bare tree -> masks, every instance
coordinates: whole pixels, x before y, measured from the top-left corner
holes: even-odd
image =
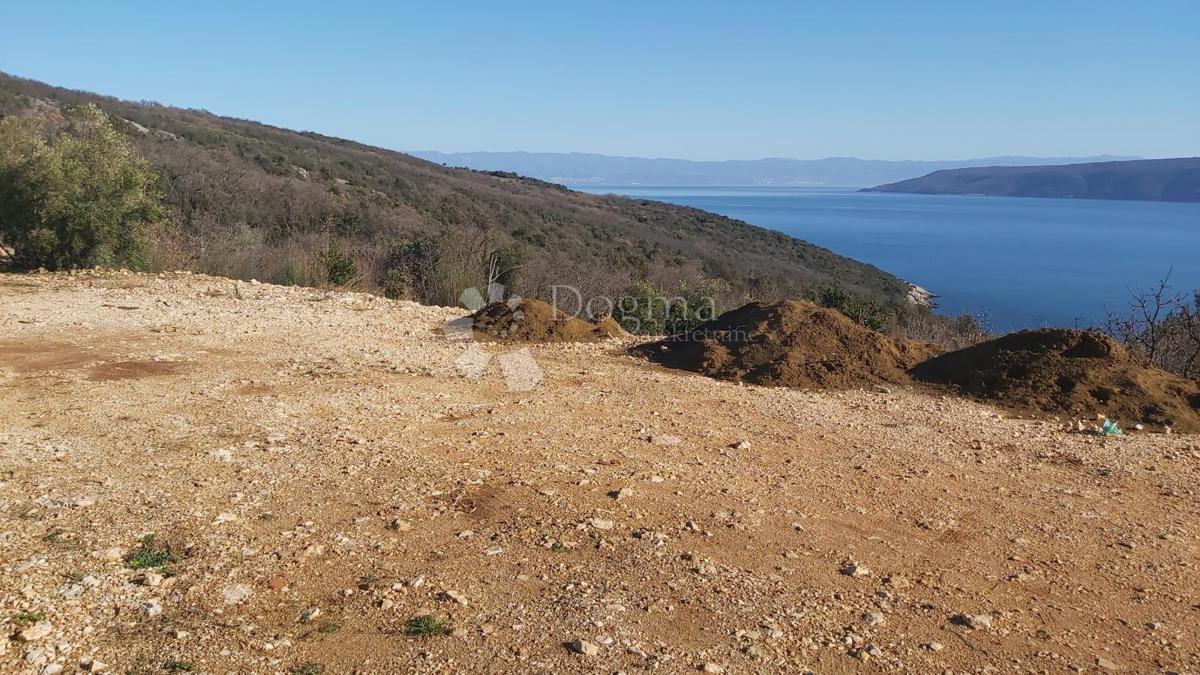
[[[1141,290],[1131,288],[1127,315],[1110,312],[1103,327],[1104,331],[1134,351],[1143,355],[1153,365],[1186,377],[1200,378],[1200,292],[1193,292],[1189,303],[1186,294],[1171,291],[1169,286],[1170,270],[1153,288]]]

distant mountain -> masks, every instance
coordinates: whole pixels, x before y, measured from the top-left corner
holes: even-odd
[[[1049,166],[998,166],[936,171],[922,177],[869,188],[864,191],[909,193],[1041,197],[1200,202],[1200,157],[1190,158],[1120,161]]]
[[[585,153],[488,152],[446,153],[431,151],[416,151],[409,154],[444,165],[487,171],[508,171],[566,185],[592,186],[597,185],[627,186],[634,185],[743,186],[758,185],[864,187],[918,177],[938,170],[980,166],[1013,165],[1052,165],[1094,161],[1129,160],[1135,157],[1109,156],[1069,158],[996,157],[981,159],[935,161],[901,161],[830,158],[810,160],[775,158],[751,160],[700,161],[611,156]]]

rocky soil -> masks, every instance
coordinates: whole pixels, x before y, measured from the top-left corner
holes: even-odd
[[[660,368],[625,354],[633,340],[520,346],[447,341],[440,326],[463,313],[370,297],[193,276],[96,273],[0,277],[0,672],[392,673],[397,672],[985,672],[1200,672],[1200,437],[1141,433],[1113,439],[1065,432],[1066,422],[1022,420],[969,400],[895,386],[832,393],[748,386]],[[542,380],[503,378],[515,355],[535,360]]]

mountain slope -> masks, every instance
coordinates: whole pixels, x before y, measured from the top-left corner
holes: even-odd
[[[1126,200],[1150,200],[1195,202],[1200,201],[1200,158],[1179,158],[1026,167],[1001,166],[938,171],[923,177],[869,188],[863,191],[929,194],[957,194],[1035,197],[1059,197]]]
[[[461,289],[485,282],[481,260],[500,253],[507,266],[502,280],[522,295],[546,296],[552,284],[574,284],[586,294],[617,294],[639,278],[667,285],[704,276],[726,280],[734,296],[795,294],[832,281],[881,300],[902,301],[908,285],[888,273],[785,235],[700,210],[653,202],[572,192],[560,186],[518,176],[448,168],[396,152],[309,132],[297,132],[202,111],[119,100],[0,74],[0,114],[36,113],[53,116],[63,105],[92,103],[128,123],[125,129],[137,148],[162,175],[166,200],[181,228],[173,247],[179,266],[219,275],[315,285],[327,282],[323,256],[333,250],[354,260],[354,287],[385,290],[401,265],[406,276],[397,286],[404,290],[420,286],[411,278],[425,273],[422,266],[437,267],[436,288],[408,293],[425,302],[455,303]]]
[[[936,170],[975,166],[1064,164],[1088,161],[1134,159],[1129,157],[1061,158],[1000,157],[981,159],[935,161],[893,161],[835,157],[811,160],[772,158],[752,160],[701,161],[610,156],[586,153],[472,152],[449,154],[431,151],[415,151],[412,155],[449,166],[459,166],[480,170],[496,170],[509,171],[569,185],[721,185],[725,186],[764,185],[794,186],[815,185],[847,187],[871,186],[921,176]]]

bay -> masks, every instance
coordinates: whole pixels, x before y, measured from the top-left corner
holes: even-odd
[[[1150,287],[1169,272],[1171,286],[1178,291],[1200,290],[1200,204],[1159,202],[859,193],[855,189],[788,187],[688,187],[617,186],[578,188],[591,193],[610,193],[695,207],[789,234],[881,268],[936,293],[939,313],[984,315],[993,330],[1002,332],[1036,326],[1091,326],[1102,322],[1108,311],[1126,312],[1130,288]]]

